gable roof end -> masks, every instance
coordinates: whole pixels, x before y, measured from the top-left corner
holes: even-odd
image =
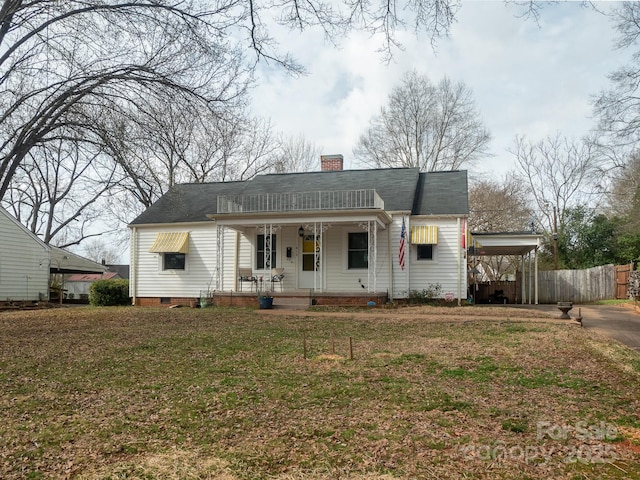
[[[468,192],[467,171],[445,171],[443,172],[427,172],[421,173],[416,192],[415,200],[412,211],[414,215],[468,215],[469,211],[468,202]]]

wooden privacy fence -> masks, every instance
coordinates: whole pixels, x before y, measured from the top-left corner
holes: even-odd
[[[616,276],[616,265],[605,265],[583,270],[573,270],[539,271],[539,303],[554,303],[562,301],[582,303],[616,298],[617,281]]]
[[[629,291],[630,275],[633,270],[635,264],[631,263],[627,265],[620,265],[615,267],[616,272],[615,279],[615,299],[625,299],[629,298]]]

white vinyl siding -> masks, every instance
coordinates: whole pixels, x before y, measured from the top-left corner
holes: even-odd
[[[348,233],[360,233],[364,230],[355,224],[331,226],[324,234],[324,265],[326,275],[325,290],[333,292],[355,292],[362,293],[368,290],[373,291],[373,285],[369,285],[369,278],[373,279],[373,275],[369,276],[368,268],[360,269],[348,269]],[[379,227],[377,231],[377,253],[375,289],[380,292],[385,292],[388,288],[388,251],[387,230]],[[373,258],[368,258],[369,268],[374,269]]]
[[[436,284],[441,285],[441,294],[444,298],[445,293],[451,293],[457,298],[459,290],[463,298],[466,298],[466,259],[461,254],[459,241],[457,219],[439,219],[419,220],[420,224],[438,225],[438,244],[433,246],[433,260],[417,260],[417,246],[412,244],[408,250],[410,289],[420,291]],[[458,270],[459,259],[462,265],[462,275]],[[412,224],[414,225],[418,222],[414,220]],[[460,280],[460,290],[458,284]]]
[[[405,253],[405,271],[400,270],[398,259],[402,215],[395,215],[391,229],[392,242],[391,255],[394,275],[393,282],[393,298],[406,298],[411,290],[420,291],[437,284],[441,285],[441,294],[444,298],[445,293],[453,293],[456,299],[459,291],[462,298],[466,298],[467,293],[466,278],[466,259],[459,246],[458,225],[458,218],[424,217],[412,217],[405,215],[406,228],[409,232],[411,226],[428,225],[438,227],[438,244],[433,246],[433,260],[417,260],[417,245],[412,245],[407,241]]]
[[[417,260],[417,247],[407,240],[404,272],[400,268],[398,257],[402,215],[394,215],[391,225],[377,228],[377,258],[375,264],[372,257],[368,259],[370,269],[375,268],[375,284],[373,270],[348,268],[348,234],[365,232],[357,223],[334,223],[328,226],[322,236],[321,267],[318,287],[320,291],[345,293],[386,292],[391,288],[389,273],[393,272],[393,298],[406,298],[411,290],[421,290],[440,283],[442,295],[449,293],[466,298],[465,258],[459,246],[458,223],[457,218],[405,217],[407,232],[411,225],[432,225],[438,227],[438,244],[434,246],[433,260]],[[245,228],[242,233],[225,227],[223,258],[219,264],[224,268],[222,285],[216,286],[216,225],[212,224],[167,226],[162,228],[140,227],[136,228],[137,246],[136,297],[198,297],[201,290],[220,288],[226,292],[239,290],[236,279],[238,268],[250,267],[256,276],[264,275],[264,271],[256,268],[256,237],[259,231],[252,227]],[[284,291],[299,290],[299,277],[302,266],[302,241],[298,234],[299,224],[282,226],[277,229],[277,267],[284,268]],[[189,252],[186,256],[185,270],[162,271],[161,254],[148,252],[158,232],[183,231],[189,231]],[[285,257],[287,248],[292,248],[291,258]]]
[[[26,229],[18,224],[14,219],[8,217],[8,213],[0,210],[0,300],[37,300],[41,298],[48,299],[49,277],[49,264],[50,260],[49,249]]]
[[[217,246],[217,239],[216,228],[214,224],[205,225],[177,225],[173,228],[169,227],[161,228],[137,228],[137,280],[136,297],[199,297],[201,291],[216,288]],[[174,231],[189,231],[189,252],[186,256],[185,270],[163,270],[162,254],[148,252],[159,232],[172,232]],[[235,231],[225,228],[223,255],[227,258],[235,258]],[[227,289],[234,280],[233,262],[226,262],[225,266],[223,283]]]

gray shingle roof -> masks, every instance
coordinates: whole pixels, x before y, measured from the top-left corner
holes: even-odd
[[[468,206],[468,192],[467,175],[466,171],[445,171],[443,172],[436,172],[420,173],[420,177],[417,188],[413,213],[417,215],[468,215],[469,211]]]
[[[167,193],[133,221],[130,225],[208,221],[207,214],[216,214],[217,195],[233,195],[290,192],[329,191],[359,189],[375,189],[385,203],[385,211],[411,211],[415,214],[443,214],[468,213],[466,171],[450,172],[421,173],[415,168],[387,169],[329,171],[300,173],[259,175],[245,182],[229,182],[176,185]]]

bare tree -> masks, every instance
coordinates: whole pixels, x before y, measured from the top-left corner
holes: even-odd
[[[229,29],[237,30],[239,18],[228,19],[225,14],[230,5],[218,4],[215,9],[198,9],[198,3],[133,0],[126,2],[108,2],[84,0],[25,2],[21,0],[5,0],[0,11],[0,155],[0,198],[4,197],[13,176],[30,150],[49,141],[60,128],[74,128],[77,138],[91,137],[93,124],[86,124],[86,111],[121,113],[124,106],[166,91],[184,92],[207,103],[222,103],[233,100],[244,93],[248,76],[238,48],[219,36]]]
[[[485,153],[491,137],[484,126],[476,109],[471,90],[463,83],[454,84],[446,77],[435,86],[425,75],[420,75],[414,71],[406,75],[401,84],[392,90],[387,106],[382,108],[380,114],[371,120],[369,128],[360,138],[354,154],[366,164],[377,167],[416,167],[423,171],[454,170],[471,163]]]
[[[118,166],[114,173],[128,175],[127,183],[117,182],[108,191],[112,198],[126,191],[135,199],[129,204],[148,206],[174,182],[247,178],[270,168],[275,155],[269,126],[255,119],[246,123],[241,115],[225,113],[227,105],[233,110],[242,104],[257,61],[268,61],[297,74],[303,70],[288,54],[281,52],[268,31],[277,22],[298,30],[320,27],[331,41],[355,28],[381,35],[386,58],[398,44],[395,32],[410,23],[417,31],[426,31],[433,40],[448,32],[458,7],[457,0],[433,0],[374,2],[344,0],[337,2],[287,0],[277,3],[268,1],[202,0],[64,0],[3,0],[0,4],[0,202],[20,201],[19,211],[35,230],[43,229],[71,243],[82,238],[63,226],[65,219],[45,220],[41,209],[28,215],[23,209],[29,203],[38,209],[45,203],[35,192],[45,192],[45,171],[42,152],[77,149],[79,165],[94,164],[93,154],[101,147],[100,161],[108,154]],[[89,219],[90,207],[98,205],[88,196],[81,222]],[[136,119],[148,121],[145,139],[142,129],[134,128]],[[63,210],[73,217],[81,220],[77,209]],[[21,188],[24,177],[30,180],[30,189]],[[146,158],[142,149],[151,146],[151,158]],[[96,181],[76,177],[73,182]],[[456,110],[442,114],[455,117]],[[153,121],[166,115],[162,123]],[[461,151],[451,155],[459,159]]]
[[[117,264],[119,260],[120,252],[118,245],[110,244],[102,238],[93,238],[83,244],[83,255],[87,258],[99,263],[103,262],[108,265]]]
[[[640,156],[637,152],[636,154],[628,158],[627,163],[617,171],[612,183],[612,187],[607,197],[608,203],[608,210],[614,216],[624,219],[625,221],[621,227],[623,231],[640,233],[640,217],[638,213],[640,210]]]
[[[567,208],[580,204],[590,203],[593,198],[593,182],[597,180],[599,154],[591,142],[570,139],[556,135],[534,143],[522,136],[516,137],[512,153],[516,159],[517,176],[528,186],[528,195],[533,203],[532,207],[536,213],[536,223],[542,226],[548,232],[552,232],[554,227],[554,209],[556,210],[557,220],[561,226]]]
[[[236,161],[229,165],[227,169],[227,179],[234,180],[247,180],[260,173],[269,171],[272,167],[277,150],[277,144],[274,138],[271,122],[263,119],[254,118],[245,122],[238,138],[238,144],[236,156]]]
[[[126,176],[120,186],[134,196],[144,207],[148,207],[172,186],[179,183],[219,181],[227,179],[228,164],[235,160],[244,125],[249,121],[233,106],[225,105],[224,109],[213,110],[198,102],[194,102],[186,95],[178,101],[168,99],[152,99],[137,105],[126,117],[114,116],[102,119],[100,129],[101,140],[110,154]]]
[[[469,191],[469,203],[470,207],[469,228],[475,232],[519,232],[536,230],[536,224],[532,225],[534,213],[530,205],[530,197],[523,192],[527,190],[522,180],[510,174],[502,182],[495,180],[482,180],[472,185]],[[472,265],[482,264],[482,271],[487,279],[493,281],[503,280],[508,272],[515,273],[519,267],[520,258],[511,256],[476,256]]]
[[[523,180],[509,174],[502,182],[495,180],[482,180],[471,185],[469,192],[469,203],[470,207],[469,226],[473,231],[488,232],[511,232],[536,230],[531,225],[534,215],[528,195],[523,194],[526,190]]]
[[[55,237],[57,246],[66,247],[95,235],[86,230],[99,218],[99,203],[103,194],[118,182],[115,165],[103,153],[100,148],[94,148],[86,142],[76,141],[70,135],[30,150],[26,159],[21,164],[9,187],[9,206],[16,217],[47,243],[52,242]]]
[[[197,111],[190,106],[180,107],[172,105],[149,106],[143,113],[132,114],[125,124],[120,117],[104,124],[102,130],[102,141],[122,172],[122,179],[112,191],[109,204],[112,215],[124,224],[148,207],[177,183],[198,183],[248,179],[257,174],[270,170],[277,147],[270,122],[260,119],[247,117],[240,111],[227,109],[220,115],[209,110]]]
[[[415,30],[427,30],[433,39],[448,32],[458,5],[450,0],[433,0],[413,2],[382,2],[344,1],[342,5],[313,1],[286,0],[280,3],[252,0],[191,1],[125,0],[106,2],[99,0],[40,0],[32,2],[21,0],[4,0],[0,8],[0,130],[0,198],[4,197],[12,177],[30,149],[46,140],[49,135],[62,125],[84,127],[74,119],[74,107],[79,104],[100,105],[131,102],[163,89],[187,92],[207,102],[224,102],[240,94],[246,86],[244,74],[255,66],[255,61],[243,62],[242,46],[231,39],[245,37],[257,60],[273,61],[296,74],[303,70],[289,55],[281,53],[269,33],[270,26],[274,21],[299,30],[320,26],[332,41],[356,27],[383,36],[384,50],[390,53],[395,44],[395,29],[403,28],[412,11]]]
[[[287,137],[281,134],[278,141],[279,145],[278,153],[276,155],[273,164],[273,169],[274,173],[305,172],[312,171],[318,169],[319,164],[320,150],[314,143],[309,141],[302,135]]]
[[[639,46],[640,36],[640,4],[636,2],[621,2],[613,12],[613,16],[618,34],[617,48],[621,50],[629,50],[632,54],[628,63],[609,74],[610,88],[599,92],[594,103],[594,112],[598,120],[597,135],[595,143],[602,155],[601,167],[604,184],[610,179],[616,182],[620,175],[627,175],[624,170],[629,158],[637,154],[640,137],[640,119],[637,113],[640,108],[640,50]]]

